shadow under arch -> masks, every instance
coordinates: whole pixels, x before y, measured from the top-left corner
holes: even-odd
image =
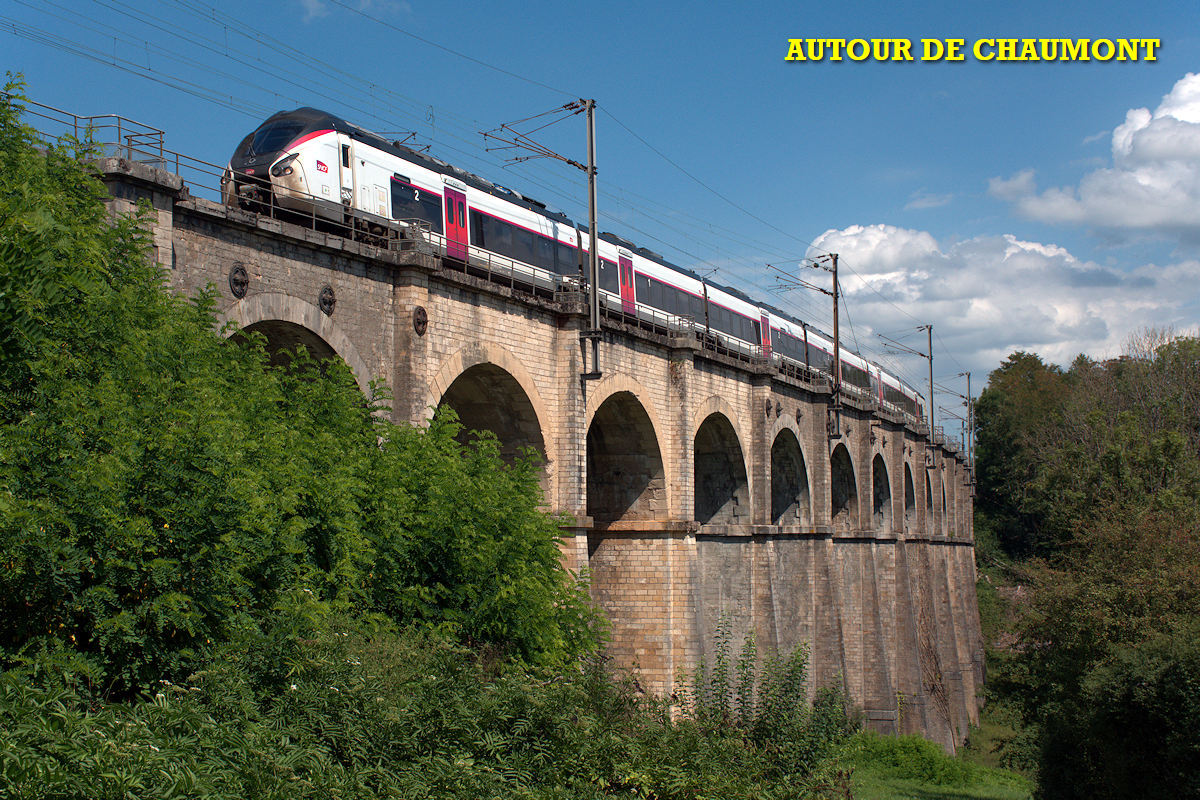
[[[904,469],[904,531],[906,534],[912,531],[916,524],[916,512],[914,483],[910,466],[905,462]]]
[[[260,332],[266,337],[268,353],[273,363],[280,363],[284,351],[303,345],[317,361],[339,356],[349,366],[363,395],[370,398],[372,376],[349,338],[331,318],[323,313],[317,306],[283,293],[270,292],[248,296],[238,301],[218,317],[222,333],[231,339],[244,331]]]
[[[507,371],[493,363],[479,363],[469,367],[453,380],[441,397],[438,406],[452,408],[456,413],[463,428],[459,436],[460,441],[467,442],[471,431],[489,431],[496,435],[502,457],[510,463],[527,450],[533,450],[541,460],[544,470],[547,466],[547,453],[541,424],[533,403],[520,383]]]
[[[789,428],[783,428],[777,435],[772,446],[771,459],[771,518],[773,524],[807,526],[812,524],[811,503],[807,468],[802,449],[794,432]]]
[[[947,496],[944,478],[940,479],[941,489],[941,511],[942,509],[940,531],[943,536],[949,536],[950,522],[950,511],[947,506]]]
[[[830,457],[831,477],[831,523],[835,531],[847,532],[859,529],[857,488],[853,465],[849,452],[844,444],[838,443]]]
[[[934,505],[934,500],[933,483],[935,474],[932,469],[927,469],[925,485],[926,491],[926,535],[933,535],[935,531],[936,517],[936,511]]]
[[[597,522],[606,523],[622,520],[666,520],[667,504],[664,465],[654,425],[644,406],[630,390],[619,390],[606,397],[592,416],[586,436],[587,514]]]
[[[892,501],[890,481],[884,460],[880,454],[876,454],[872,461],[872,520],[874,531],[889,531],[892,527]]]
[[[743,453],[737,434],[730,420],[722,412],[713,412],[706,417],[695,434],[694,443],[694,520],[702,524],[736,524],[749,523],[751,514],[749,486]]]

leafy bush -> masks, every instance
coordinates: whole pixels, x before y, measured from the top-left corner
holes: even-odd
[[[712,666],[701,659],[690,679],[679,688],[685,711],[705,731],[728,731],[770,755],[771,772],[781,780],[809,774],[820,764],[830,758],[850,735],[861,727],[861,719],[854,713],[841,685],[818,688],[811,706],[808,701],[808,649],[803,644],[786,653],[770,652],[760,659],[754,633],[747,635],[736,663],[732,659],[732,625],[730,617],[724,614],[717,623]]]
[[[226,341],[215,332],[214,294],[205,293],[191,301],[169,293],[135,220],[109,221],[102,204],[103,186],[86,162],[87,145],[43,143],[17,121],[18,107],[8,99],[0,107],[0,259],[0,307],[12,322],[0,357],[0,656],[63,647],[90,657],[103,692],[127,696],[162,679],[178,681],[205,662],[214,646],[232,636],[231,626],[259,625],[304,592],[337,611],[375,611],[435,627],[533,663],[549,665],[594,648],[601,631],[585,591],[560,567],[557,522],[540,511],[537,474],[528,462],[505,467],[491,438],[465,448],[454,441],[457,423],[445,413],[426,430],[392,425],[375,413],[384,397],[363,397],[344,362],[317,363],[302,351],[273,367],[256,335]]]
[[[692,798],[798,798],[826,796],[819,769],[780,774],[774,751],[755,744],[738,729],[709,729],[689,719],[673,720],[664,704],[636,699],[635,691],[593,658],[547,679],[516,668],[496,674],[473,653],[429,631],[396,632],[388,623],[346,620],[285,646],[285,681],[279,682],[264,674],[276,668],[271,659],[259,660],[264,642],[231,642],[209,666],[180,685],[162,683],[142,701],[107,704],[89,697],[64,662],[40,657],[0,676],[0,789],[7,798],[153,796],[256,797],[589,798],[623,797]]]
[[[848,749],[852,763],[886,776],[912,780],[936,786],[968,786],[978,782],[980,769],[971,763],[949,755],[939,746],[919,736],[913,735],[889,737],[870,732],[864,732],[856,736]]]

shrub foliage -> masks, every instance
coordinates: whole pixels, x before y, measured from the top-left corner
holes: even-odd
[[[425,429],[389,423],[378,391],[365,397],[341,361],[317,363],[301,350],[274,366],[259,337],[217,335],[214,292],[187,299],[168,294],[137,219],[109,219],[86,142],[44,142],[19,121],[19,101],[7,94],[0,109],[0,408],[0,796],[19,798],[206,797],[210,798],[535,797],[781,798],[820,795],[827,756],[850,728],[840,694],[822,694],[815,709],[806,705],[804,653],[769,658],[759,677],[754,652],[742,656],[735,714],[728,713],[729,692],[703,676],[696,685],[693,718],[639,694],[596,655],[603,628],[581,584],[560,567],[559,520],[541,511],[537,467],[529,460],[506,466],[492,437],[462,446],[453,413],[439,413]]]

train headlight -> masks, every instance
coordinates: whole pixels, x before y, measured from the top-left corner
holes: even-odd
[[[293,170],[290,164],[298,158],[299,153],[294,153],[284,158],[277,162],[271,167],[270,172],[273,177],[280,177],[292,174]]]

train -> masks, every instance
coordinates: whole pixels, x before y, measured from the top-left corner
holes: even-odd
[[[222,178],[222,201],[231,206],[295,215],[348,232],[400,232],[403,236],[435,242],[444,258],[466,265],[480,263],[542,286],[582,285],[590,237],[589,232],[541,202],[316,108],[306,107],[274,114],[239,143]],[[787,368],[834,378],[833,338],[809,324],[735,288],[711,281],[613,233],[600,233],[598,237],[599,289],[603,306],[628,318],[669,327],[687,321],[708,341],[735,354],[770,359]],[[924,397],[902,379],[847,348],[840,348],[840,386],[847,392],[875,402],[915,423],[923,419]]]

